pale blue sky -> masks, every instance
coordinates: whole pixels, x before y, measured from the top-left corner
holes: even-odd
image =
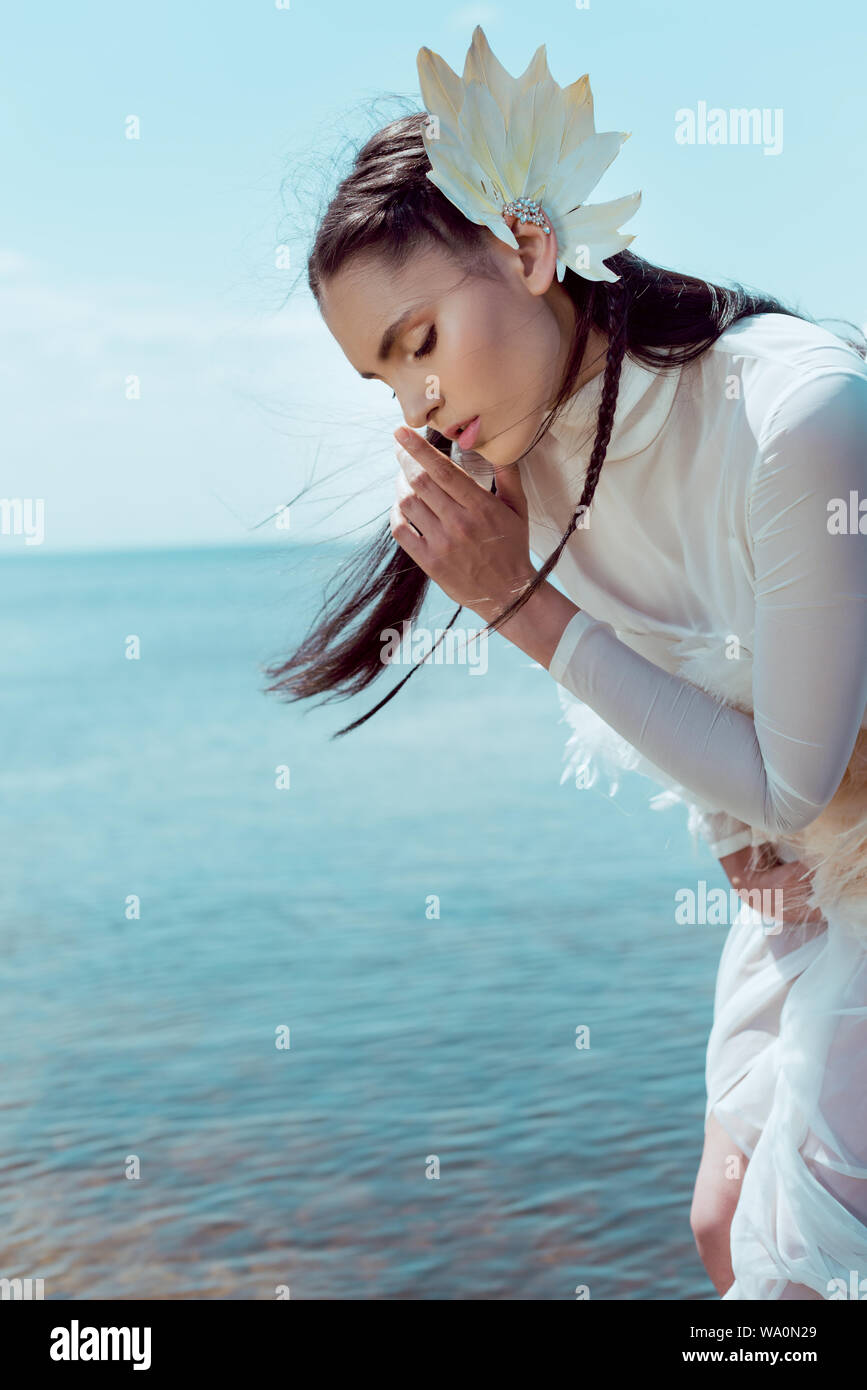
[[[460,72],[475,23],[481,23],[498,58],[517,75],[544,42],[553,75],[563,86],[589,71],[599,129],[633,132],[590,200],[596,202],[642,189],[643,204],[624,230],[637,234],[632,250],[684,271],[766,290],[814,315],[867,321],[867,121],[863,103],[864,5],[853,0],[733,0],[721,7],[680,0],[591,0],[587,8],[541,0],[531,5],[276,4],[263,0],[157,0],[136,7],[86,2],[73,5],[16,7],[6,14],[0,64],[0,207],[0,399],[3,497],[45,497],[45,551],[239,541],[310,479],[343,469],[291,512],[291,532],[301,540],[383,519],[393,499],[395,405],[383,383],[360,381],[321,322],[302,286],[284,307],[312,228],[295,228],[290,272],[275,267],[275,250],[300,208],[280,185],[288,172],[310,206],[333,182],[320,157],[374,128],[364,100],[396,93],[420,101],[415,60],[419,46],[432,47]],[[783,109],[782,152],[768,157],[760,146],[682,145],[675,140],[675,111],[700,104]],[[24,537],[2,535],[0,554],[24,551]],[[141,379],[141,400],[124,399],[129,374]],[[140,119],[141,139],[124,138],[129,115]],[[400,112],[385,102],[377,124]],[[276,538],[272,524],[251,535]]]

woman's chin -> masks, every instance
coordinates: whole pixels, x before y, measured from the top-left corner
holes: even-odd
[[[522,424],[501,433],[493,440],[481,442],[481,448],[476,451],[495,467],[505,467],[520,461],[529,451],[538,431],[540,420],[532,429],[528,430]]]
[[[541,416],[539,422],[534,422],[533,428],[528,430],[525,421],[500,431],[488,438],[479,439],[471,450],[465,452],[464,457],[479,468],[491,470],[495,468],[506,467],[519,461],[530,449],[541,422]]]

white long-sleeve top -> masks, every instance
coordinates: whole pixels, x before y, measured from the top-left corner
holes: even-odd
[[[754,828],[773,841],[808,825],[830,802],[846,769],[867,710],[867,365],[853,349],[819,326],[782,314],[761,314],[737,322],[693,363],[660,373],[624,359],[614,426],[587,523],[573,533],[553,574],[581,611],[567,624],[549,665],[552,678],[591,708],[637,751],[712,809],[701,828],[718,856],[751,842]],[[542,559],[553,551],[577,506],[592,446],[603,374],[582,386],[541,445],[519,465],[529,512],[531,550]],[[685,638],[713,635],[752,655],[752,714],[727,704],[677,674],[676,646]]]

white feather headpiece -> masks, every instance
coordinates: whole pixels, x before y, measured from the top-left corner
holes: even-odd
[[[587,280],[613,282],[620,279],[602,263],[634,241],[634,235],[622,235],[617,228],[637,211],[642,192],[590,206],[586,200],[630,133],[595,131],[590,81],[586,74],[564,89],[550,76],[544,44],[540,46],[522,76],[514,79],[495,57],[480,26],[475,27],[461,79],[438,54],[423,46],[416,57],[421,90],[428,116],[423,139],[432,167],[427,176],[471,222],[488,226],[497,237],[517,250],[518,242],[502,215],[520,199],[540,203],[558,241],[557,277],[562,281],[567,265]]]

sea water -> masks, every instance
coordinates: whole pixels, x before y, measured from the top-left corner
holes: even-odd
[[[264,667],[298,643],[347,549],[337,543],[286,546],[50,555],[34,549],[0,561],[2,759],[0,913],[3,1071],[0,1080],[0,1277],[43,1279],[45,1298],[575,1299],[715,1299],[689,1231],[689,1206],[704,1133],[704,1057],[724,928],[677,924],[675,893],[702,878],[725,884],[718,864],[692,855],[683,807],[651,812],[652,783],[629,777],[617,798],[559,782],[567,730],[550,675],[500,636],[490,637],[484,672],[466,660],[427,665],[357,733],[331,735],[377,702],[410,668],[396,664],[349,702],[287,704],[264,692]],[[433,588],[418,623],[445,628],[456,606]],[[481,626],[466,608],[457,625]]]

